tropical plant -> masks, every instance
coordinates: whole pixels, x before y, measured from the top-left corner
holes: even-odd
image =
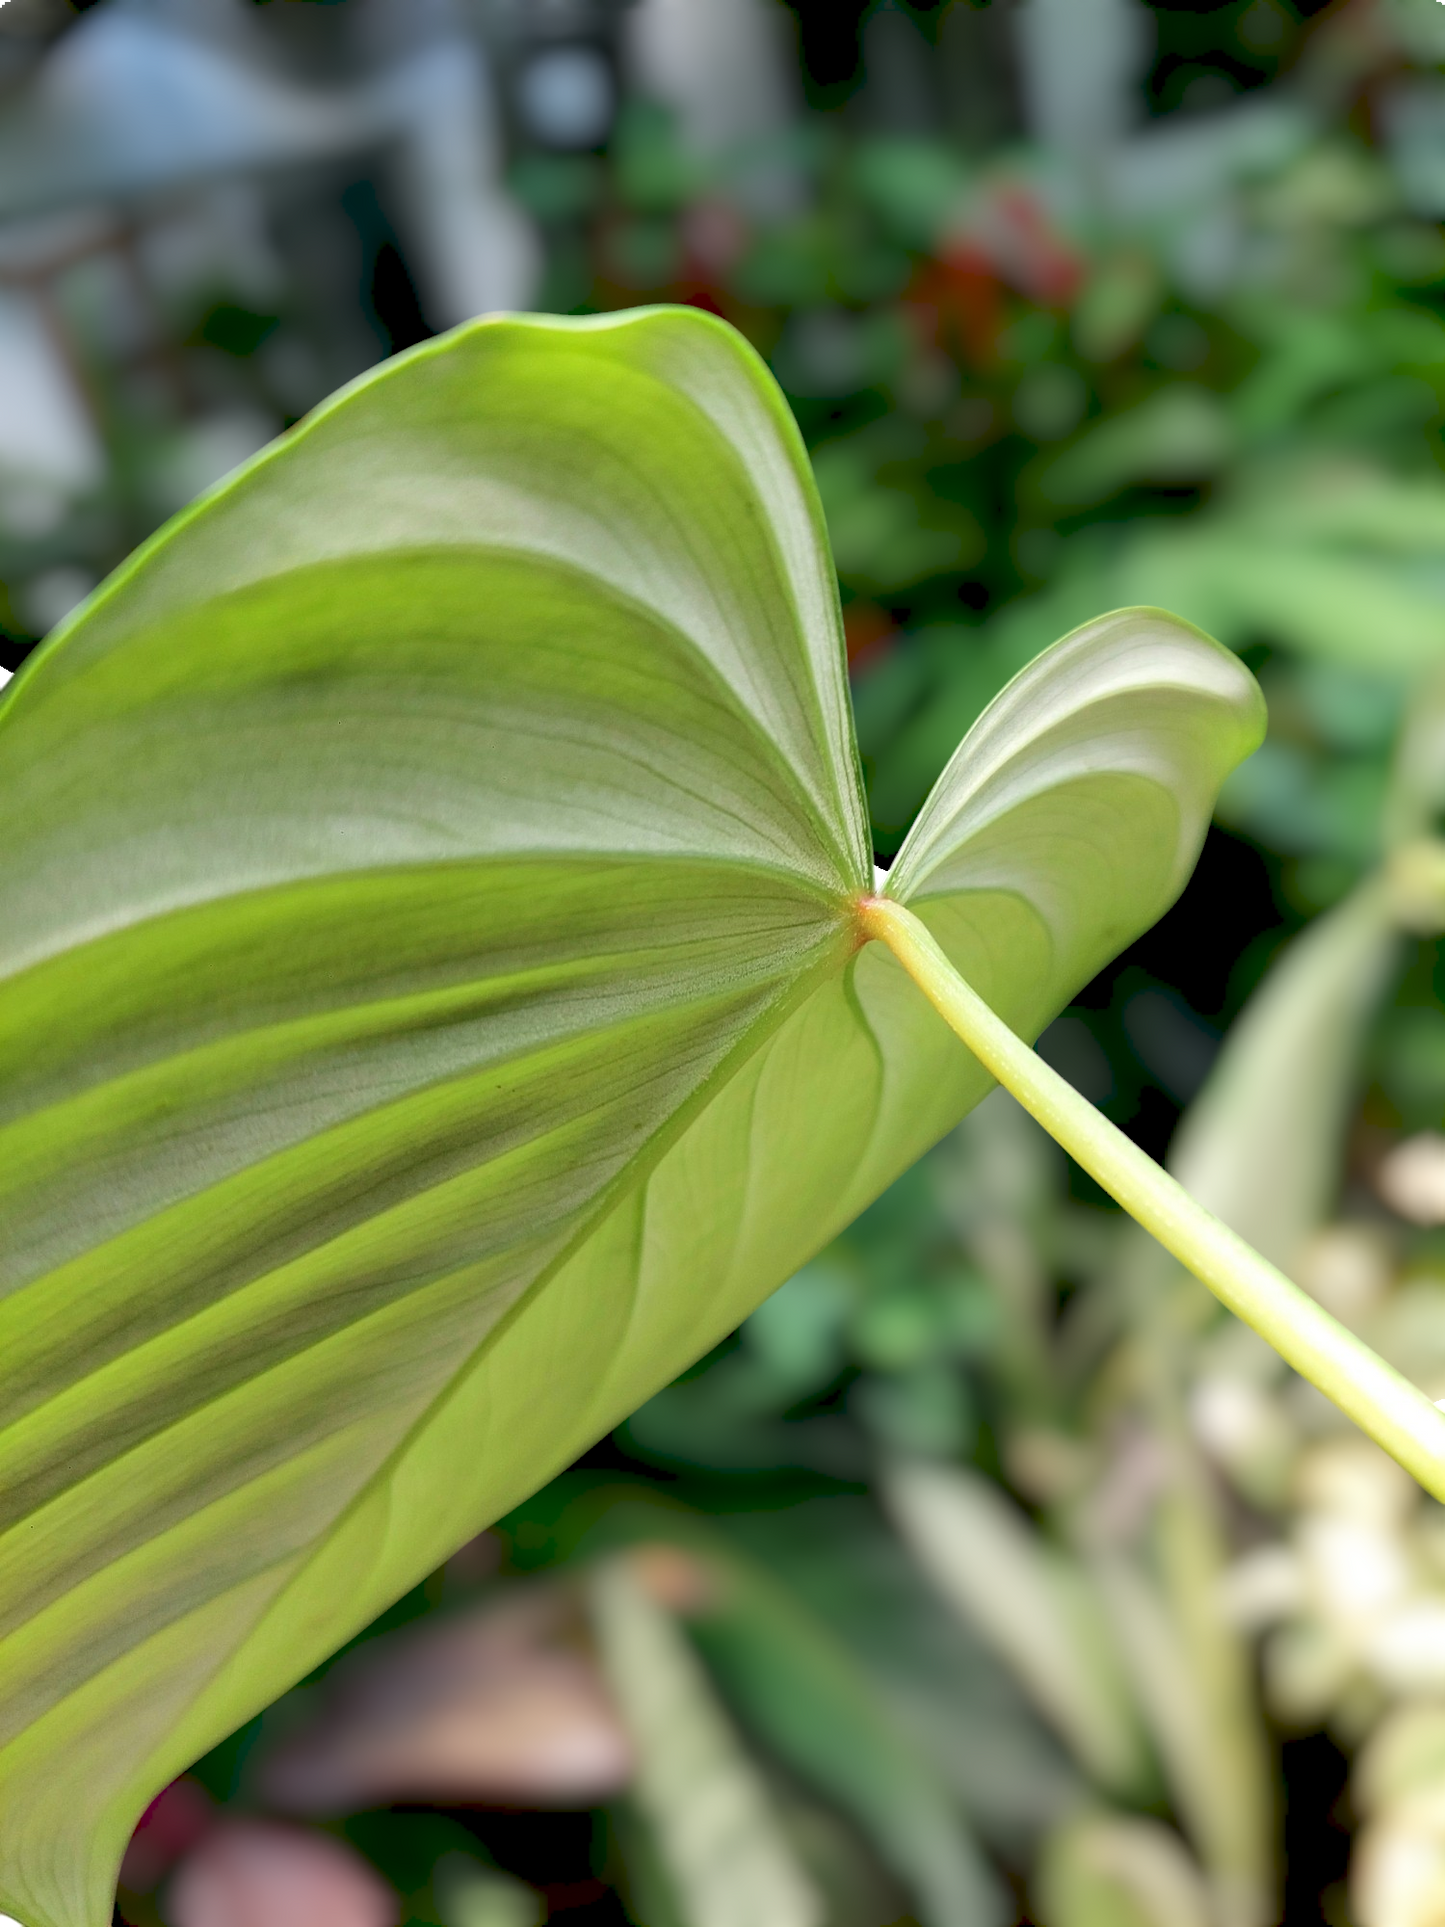
[[[152,539],[30,659],[0,708],[0,774],[11,832],[0,882],[6,1215],[3,1900],[30,1927],[86,1927],[105,1918],[124,1841],[157,1787],[719,1339],[1000,1080],[1173,1251],[1428,1484],[1445,1484],[1445,1415],[1109,1128],[1026,1044],[1101,964],[1163,912],[1188,877],[1220,780],[1260,737],[1260,698],[1236,657],[1158,611],[1122,611],[1071,635],[1012,682],[958,748],[885,879],[872,870],[823,520],[800,438],[763,365],[724,324],[686,310],[587,320],[477,323],[362,380]],[[626,1652],[637,1610],[620,1582],[601,1607],[613,1650]]]

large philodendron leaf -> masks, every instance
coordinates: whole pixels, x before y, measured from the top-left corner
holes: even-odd
[[[0,1904],[30,1927],[97,1927],[129,1826],[160,1783],[318,1661],[486,1521],[513,1504],[724,1334],[985,1093],[989,1080],[879,945],[857,951],[852,905],[871,882],[831,569],[803,446],[764,367],[723,323],[667,310],[580,322],[498,319],[472,325],[365,378],[160,534],[31,660],[0,704],[0,1273]],[[974,984],[1026,1035],[1172,899],[1192,863],[1217,783],[1257,736],[1258,692],[1234,659],[1165,616],[1108,617],[1035,664],[986,715],[940,783],[888,886],[921,908]]]

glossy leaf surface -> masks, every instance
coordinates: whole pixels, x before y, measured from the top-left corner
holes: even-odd
[[[112,1874],[132,1821],[155,1789],[720,1338],[984,1094],[989,1080],[879,945],[858,951],[851,908],[871,883],[833,577],[803,446],[763,366],[726,326],[687,310],[579,322],[487,320],[367,376],[160,534],[32,657],[0,703],[0,1343],[7,1389],[0,1447],[0,1902],[31,1927],[88,1927],[107,1918]],[[1080,630],[1006,689],[950,763],[890,877],[980,992],[1026,1037],[1173,899],[1193,863],[1218,781],[1259,736],[1258,691],[1234,659],[1168,616],[1134,610]]]

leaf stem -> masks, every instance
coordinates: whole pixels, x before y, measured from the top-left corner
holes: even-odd
[[[1205,1209],[1014,1034],[958,973],[921,921],[903,905],[881,897],[864,898],[858,908],[863,937],[881,940],[979,1061],[1103,1188],[1234,1313],[1264,1337],[1294,1369],[1318,1387],[1437,1498],[1445,1500],[1445,1413],[1261,1255]]]

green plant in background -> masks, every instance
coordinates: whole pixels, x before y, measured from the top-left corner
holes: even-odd
[[[149,544],[26,667],[0,717],[16,835],[6,856],[8,1536],[3,1893],[31,1927],[102,1919],[125,1836],[155,1789],[726,1332],[1002,1078],[1188,1263],[1433,1484],[1445,1421],[1412,1387],[1175,1188],[1020,1043],[1176,895],[1194,858],[1220,778],[1258,740],[1258,695],[1234,658],[1165,615],[1127,611],[1080,630],[1012,684],[951,761],[880,891],[866,849],[831,574],[805,458],[777,392],[726,327],[682,310],[608,320],[481,323],[360,383]],[[659,1693],[691,1690],[629,1581],[599,1591],[603,1649],[623,1671],[650,1640]],[[716,1853],[675,1833],[665,1763],[639,1794],[685,1886]],[[760,1833],[752,1857],[801,1921],[811,1906]],[[644,1747],[671,1722],[630,1688],[621,1695]],[[709,1770],[744,1785],[716,1726]]]
[[[993,153],[816,118],[763,159],[794,191],[743,203],[729,166],[698,158],[656,107],[633,102],[609,156],[552,162],[519,184],[558,227],[550,301],[567,308],[681,297],[721,309],[768,355],[811,447],[840,576],[875,847],[888,858],[961,736],[997,691],[1056,637],[1110,606],[1163,603],[1243,653],[1269,697],[1270,738],[1224,785],[1219,818],[1263,853],[1280,898],[1256,922],[1324,913],[1266,977],[1171,1157],[1185,1186],[1433,1398],[1444,1395],[1430,1158],[1445,1099],[1435,938],[1431,681],[1439,656],[1439,232],[1431,223],[1430,45],[1403,41],[1404,6],[1300,28],[1270,5],[1236,9],[1240,45],[1280,16],[1281,82],[1226,116],[1164,116],[1180,140],[1151,209],[1069,214],[1041,149]],[[569,1474],[505,1522],[506,1567],[475,1601],[432,1578],[400,1610],[488,1623],[531,1583],[570,1589],[573,1568],[642,1544],[634,1585],[690,1634],[709,1670],[692,1682],[782,1822],[783,1882],[836,1925],[1006,1919],[1015,1901],[1045,1926],[1274,1919],[1279,1845],[1271,1735],[1326,1725],[1357,1760],[1355,1898],[1327,1897],[1327,1917],[1423,1927],[1440,1886],[1432,1725],[1436,1515],[1257,1342],[1105,1212],[1066,1195],[1061,1159],[1008,1100],[994,1096],[677,1384],[645,1403],[617,1435],[628,1475]],[[420,1922],[529,1918],[541,1903],[476,1860],[470,1832],[426,1815],[349,1816],[354,1808],[448,1792],[398,1785],[327,1809]],[[711,1799],[704,1775],[665,1813],[650,1806],[607,1786],[605,1877],[645,1923],[710,1917],[674,1836]],[[1144,1025],[1174,993],[1133,979],[1063,1020],[1112,1116],[1128,1120],[1131,1076],[1190,1093]],[[197,1769],[227,1814],[288,1805],[264,1774],[270,1721],[238,1785],[234,1743]],[[11,536],[3,568],[12,585],[71,553]],[[164,1773],[272,1688],[259,1685],[165,1752]],[[1182,241],[1234,234],[1213,282],[1196,278]],[[849,1780],[837,1761],[872,1754],[910,1796]],[[1216,1012],[1222,1024],[1280,931],[1251,947]],[[126,546],[111,528],[79,532],[97,572]],[[668,1587],[657,1544],[684,1550],[694,1580]],[[125,1911],[154,1927],[156,1911],[137,1871]],[[251,823],[271,774],[230,791]],[[1400,60],[1414,62],[1410,116],[1392,104]],[[126,496],[125,527],[138,535],[159,510]],[[409,635],[414,611],[377,603],[377,621]],[[385,1633],[365,1647],[383,1678],[397,1649]],[[342,1046],[332,1082],[371,1076]],[[242,1098],[211,1134],[246,1135]],[[1363,1602],[1347,1575],[1395,1576]],[[729,1854],[711,1861],[726,1908]],[[489,1796],[530,1804],[525,1781]],[[631,1698],[608,1646],[617,1705]]]

